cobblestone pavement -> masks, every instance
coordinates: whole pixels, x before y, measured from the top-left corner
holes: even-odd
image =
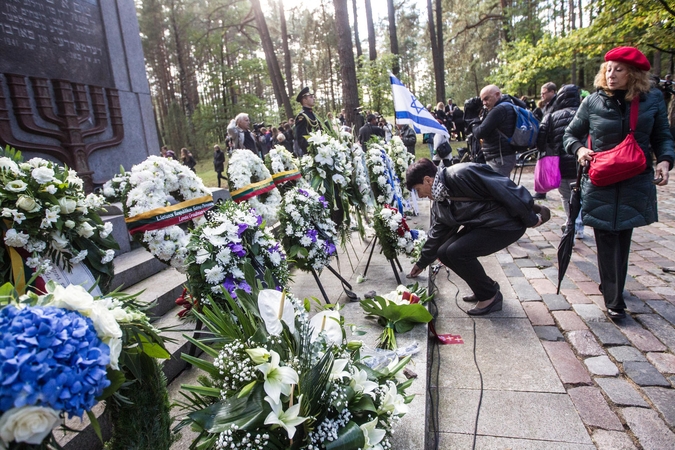
[[[658,187],[659,223],[634,229],[626,287],[627,319],[615,322],[609,321],[598,285],[599,279],[593,230],[586,226],[585,238],[576,240],[571,262],[562,285],[561,294],[556,296],[557,272],[557,252],[564,216],[558,191],[548,193],[547,199],[537,201],[552,209],[552,220],[537,229],[531,229],[515,244],[494,256],[513,290],[595,446],[601,449],[633,448],[656,449],[675,449],[675,293],[675,275],[662,269],[675,269],[675,182],[665,187]],[[532,174],[524,174],[522,184],[532,189]],[[502,448],[492,447],[485,440],[483,448]]]

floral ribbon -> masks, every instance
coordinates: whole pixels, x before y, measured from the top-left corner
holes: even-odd
[[[129,218],[125,218],[128,230],[131,235],[141,232],[160,229],[179,224],[201,216],[208,210],[214,206],[212,195],[208,195],[182,202],[166,207],[156,208]]]
[[[388,184],[392,187],[394,200],[397,202],[398,212],[404,214],[403,204],[400,196],[398,195],[397,188],[398,183],[395,182],[395,178],[397,182],[398,181],[397,177],[394,172],[393,168],[391,166],[391,159],[387,157],[386,152],[382,151],[381,155],[386,168],[385,173],[388,179]]]
[[[245,186],[230,193],[232,200],[238,203],[249,199],[253,197],[261,195],[270,191],[276,187],[276,186],[272,177],[271,177],[264,180],[254,183]]]
[[[273,180],[275,185],[277,186],[286,182],[298,179],[302,176],[298,169],[290,170],[277,173],[272,175]]]

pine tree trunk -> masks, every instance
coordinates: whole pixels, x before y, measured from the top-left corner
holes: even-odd
[[[289,47],[287,27],[284,8],[283,0],[279,0],[279,9],[280,21],[281,35],[284,54],[284,64],[287,94],[292,97],[293,89],[292,76],[291,55]]]
[[[433,68],[435,85],[436,101],[444,101],[444,89],[442,57],[439,52],[438,44],[434,21],[434,10],[432,4],[432,0],[427,0],[428,23],[432,53]]]
[[[570,32],[576,29],[576,24],[575,9],[574,0],[569,0],[569,26]],[[576,85],[578,84],[577,73],[577,53],[573,52],[572,58],[571,69],[571,83]]]
[[[373,61],[377,58],[376,45],[375,31],[372,12],[371,4],[370,0],[365,0],[365,6],[367,25],[368,34],[369,50],[369,60]]]
[[[361,59],[360,58],[363,54],[361,43],[359,37],[358,29],[357,10],[357,0],[352,0],[353,12],[353,26],[355,38],[355,42],[357,51],[357,58]]]
[[[399,61],[399,50],[396,27],[396,21],[394,4],[394,0],[387,0],[388,10],[389,29],[390,47],[392,55],[394,55],[394,60],[392,68],[392,73],[396,76],[398,76],[400,70]]]
[[[437,102],[445,102],[445,83],[444,52],[443,31],[442,6],[442,0],[436,0],[436,26],[438,59],[439,59],[437,76],[436,74],[437,84],[436,88],[437,94]]]
[[[355,117],[354,109],[358,106],[358,92],[353,50],[351,38],[351,30],[349,24],[347,0],[333,0],[335,12],[335,21],[338,40],[338,52],[342,82],[344,107],[346,111],[346,119],[348,124],[353,124]]]
[[[268,71],[272,82],[275,95],[279,109],[283,109],[287,117],[293,117],[293,110],[288,95],[284,86],[284,82],[269,32],[262,10],[259,0],[251,0],[253,9],[268,67]]]

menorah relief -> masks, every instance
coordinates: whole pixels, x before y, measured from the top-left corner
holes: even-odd
[[[91,192],[94,187],[92,174],[88,162],[89,157],[94,151],[115,146],[121,143],[124,137],[124,130],[118,90],[68,81],[61,79],[51,79],[6,73],[0,79],[0,143],[20,149],[48,155],[75,169],[84,182],[86,191]],[[59,143],[41,144],[18,138],[11,122],[12,112],[19,128],[25,133],[51,138]],[[109,131],[113,136],[103,140],[93,138]],[[53,128],[36,123],[36,116]],[[10,101],[6,98],[3,83],[8,87]]]

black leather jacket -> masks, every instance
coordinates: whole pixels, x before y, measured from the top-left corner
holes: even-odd
[[[423,248],[421,256],[416,265],[423,269],[436,259],[438,248],[452,236],[457,233],[462,226],[472,228],[490,228],[500,230],[515,230],[536,225],[539,220],[532,208],[535,201],[525,187],[517,185],[509,178],[496,173],[488,165],[473,163],[459,163],[438,171],[436,178],[440,177],[450,193],[451,200],[437,201],[433,202],[431,214],[431,225],[428,232],[428,238]]]

